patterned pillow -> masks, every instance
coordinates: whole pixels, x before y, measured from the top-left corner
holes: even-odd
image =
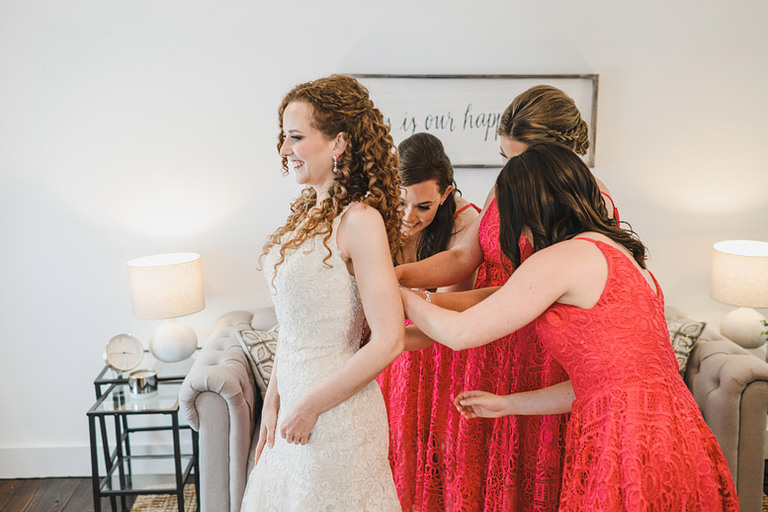
[[[244,328],[236,327],[235,330],[236,336],[247,357],[255,380],[263,400],[271,377],[274,361],[278,341],[279,325],[267,331],[255,330],[249,326]]]
[[[666,319],[671,341],[679,367],[680,375],[684,376],[689,355],[694,345],[706,326],[706,322],[695,321],[688,319]]]

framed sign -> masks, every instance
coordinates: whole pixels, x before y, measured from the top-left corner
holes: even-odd
[[[429,132],[441,139],[455,168],[479,168],[500,167],[501,163],[497,130],[502,113],[516,96],[534,85],[545,84],[554,86],[562,90],[572,98],[589,126],[590,148],[584,159],[590,167],[594,167],[594,157],[598,79],[597,74],[579,75],[407,75],[353,74],[369,90],[373,102],[382,112],[390,127],[396,144],[416,132]]]

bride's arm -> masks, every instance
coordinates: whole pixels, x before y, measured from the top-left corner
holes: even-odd
[[[278,392],[277,375],[277,357],[274,358],[271,376],[267,389],[264,400],[261,416],[259,436],[255,453],[255,458],[254,463],[258,463],[261,454],[265,445],[268,445],[271,449],[274,445],[275,431],[280,400]]]
[[[367,385],[402,352],[404,340],[404,317],[397,283],[391,259],[384,223],[378,211],[368,205],[358,204],[349,208],[342,218],[337,232],[337,242],[343,258],[352,266],[359,290],[365,314],[371,330],[370,341],[346,362],[303,396],[292,410],[287,413],[281,425],[281,435],[290,442],[305,444],[319,414],[339,404]]]

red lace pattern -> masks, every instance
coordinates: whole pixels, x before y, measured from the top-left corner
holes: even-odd
[[[568,426],[560,511],[608,510],[733,511],[740,507],[727,464],[714,436],[706,425],[694,400],[679,374],[664,317],[663,294],[654,292],[628,257],[613,247],[594,240],[608,261],[608,277],[602,296],[594,307],[588,310],[556,303],[534,322],[538,336],[564,366],[571,377],[576,397]]]
[[[388,407],[390,430],[390,460],[403,511],[437,512],[534,511],[555,511],[558,505],[567,415],[515,417],[463,420],[452,405],[453,397],[462,390],[479,389],[505,394],[544,387],[567,380],[565,372],[538,340],[532,324],[517,332],[482,347],[456,352],[437,344],[425,350],[402,354],[378,379]],[[478,270],[476,288],[503,285],[509,276],[503,265],[499,242],[499,215],[493,200],[481,222],[479,237],[485,261]],[[532,254],[532,246],[524,239],[520,239],[524,258]]]

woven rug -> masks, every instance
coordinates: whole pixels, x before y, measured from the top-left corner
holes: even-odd
[[[178,512],[177,499],[176,495],[139,495],[131,508],[131,512]],[[194,484],[189,484],[184,486],[184,504],[185,512],[196,512],[197,509]]]
[[[145,496],[138,496],[130,512],[178,512],[176,498],[174,495],[147,495]],[[187,484],[184,490],[185,508],[185,512],[196,512],[197,508],[196,505],[194,484]],[[763,494],[763,504],[762,508],[763,512],[768,512],[768,495]]]

